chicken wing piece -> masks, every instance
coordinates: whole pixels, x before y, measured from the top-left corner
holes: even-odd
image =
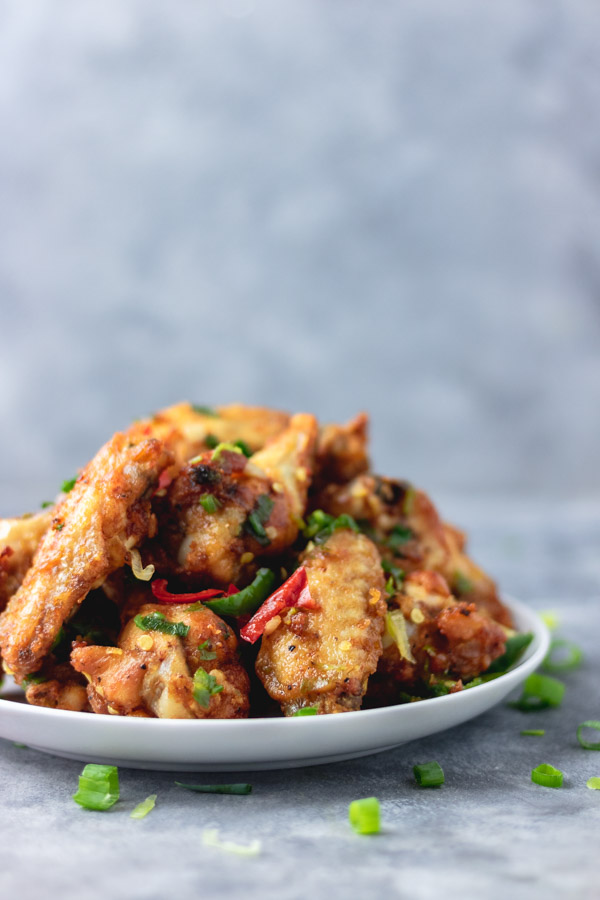
[[[367,414],[361,413],[344,425],[334,424],[325,425],[319,433],[315,471],[315,491],[321,490],[327,483],[343,484],[367,471],[369,467],[368,446],[368,434],[369,420]]]
[[[26,674],[36,671],[56,638],[62,624],[73,612],[92,588],[99,586],[109,573],[122,566],[129,552],[140,540],[153,532],[156,523],[150,507],[150,499],[162,470],[172,462],[172,455],[154,438],[134,445],[124,434],[116,434],[84,469],[70,493],[53,511],[52,525],[43,538],[22,584],[0,617],[0,644],[5,665],[18,681]]]
[[[461,598],[473,603],[501,624],[512,628],[512,618],[509,611],[501,602],[494,582],[464,553],[464,539],[459,531],[442,521],[434,505],[425,493],[412,487],[409,483],[369,474],[360,476],[345,486],[329,485],[323,489],[313,504],[334,515],[347,513],[368,527],[384,558],[408,572],[425,569],[439,572],[445,578],[453,592]]]
[[[383,643],[384,649],[376,673],[370,681],[367,702],[375,706],[399,702],[403,695],[421,690],[427,693],[442,693],[453,692],[462,688],[462,682],[483,673],[505,649],[506,631],[484,612],[478,611],[474,605],[457,600],[452,596],[444,578],[434,571],[415,571],[407,576],[401,590],[390,600]]]
[[[158,509],[161,526],[160,546],[154,552],[158,570],[185,578],[204,579],[210,584],[226,585],[252,575],[256,567],[255,558],[276,556],[291,545],[297,537],[310,483],[318,425],[312,415],[298,415],[293,417],[288,428],[249,460],[242,453],[218,448],[192,460],[169,487],[166,499]],[[161,554],[161,545],[167,552]]]
[[[363,535],[347,530],[338,530],[324,543],[307,552],[302,563],[305,567],[311,596],[320,608],[315,610],[289,611],[270,633],[264,632],[256,663],[256,671],[270,696],[280,703],[284,714],[289,716],[302,707],[317,707],[319,713],[334,713],[360,709],[369,676],[375,671],[382,649],[382,637],[386,607],[383,597],[384,585],[380,556],[374,544]]]
[[[236,638],[230,628],[205,606],[194,611],[187,605],[161,605],[149,603],[139,609],[142,628],[132,619],[125,626],[119,638],[119,647],[75,646],[71,655],[72,666],[89,680],[88,693],[90,704],[96,713],[167,718],[245,718],[249,710],[249,677],[239,661]],[[160,624],[166,622],[176,624],[179,634],[164,633],[151,627],[157,616]]]
[[[222,406],[212,410],[206,407],[200,407],[184,402],[164,409],[147,419],[134,422],[127,434],[138,440],[145,437],[154,437],[162,441],[174,454],[176,466],[180,467],[191,458],[222,442],[242,441],[250,451],[255,452],[283,431],[289,423],[290,416],[286,413],[264,408],[239,405]]]
[[[42,537],[49,527],[52,519],[53,512],[49,510],[37,514],[18,518],[0,520],[0,612],[4,609],[9,599],[18,589],[32,563],[33,557]]]
[[[56,709],[64,709],[74,711],[91,711],[86,689],[85,679],[80,675],[67,663],[60,664],[46,663],[38,677],[34,677],[30,684],[24,683],[26,700],[29,704]]]

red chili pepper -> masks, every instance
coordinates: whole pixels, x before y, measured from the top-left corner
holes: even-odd
[[[255,643],[263,633],[268,622],[285,609],[295,607],[313,609],[320,608],[310,595],[305,567],[299,567],[287,581],[265,601],[246,625],[240,630],[240,637],[250,643]]]
[[[158,480],[158,485],[157,490],[166,489],[170,485],[174,478],[174,476],[168,469],[164,469],[161,473]]]
[[[221,597],[224,595],[229,596],[233,585],[231,585],[227,592],[217,589],[209,589],[193,593],[183,593],[177,594],[166,591],[167,579],[157,579],[151,583],[151,588],[154,595],[160,602],[171,603],[189,603]],[[235,588],[233,593],[237,593],[237,588]]]

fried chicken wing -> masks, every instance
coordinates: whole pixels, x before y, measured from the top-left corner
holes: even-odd
[[[0,618],[0,644],[5,663],[18,681],[26,674],[36,671],[55,639],[63,622],[70,616],[92,588],[99,586],[107,575],[124,564],[128,552],[154,529],[155,521],[150,509],[150,498],[162,470],[172,462],[172,456],[159,441],[152,439],[134,445],[125,435],[117,434],[99,452],[83,471],[73,489],[53,511],[52,526],[43,537],[27,575]]]
[[[35,680],[26,686],[25,696],[28,703],[42,707],[75,711],[91,711],[86,690],[85,679],[74,670],[68,663],[58,664],[51,663],[45,665],[40,675],[40,680]]]
[[[305,706],[315,706],[320,713],[333,713],[359,709],[366,689],[369,676],[375,671],[382,649],[382,637],[386,607],[382,598],[384,586],[380,557],[374,544],[363,535],[347,530],[338,530],[324,543],[309,551],[303,559],[311,596],[320,607],[315,610],[290,611],[270,633],[264,634],[256,663],[256,671],[270,696],[279,702],[286,716]]]
[[[0,612],[4,609],[9,599],[17,590],[21,584],[32,562],[34,554],[43,536],[50,526],[53,513],[49,510],[37,514],[18,518],[0,520]]]
[[[249,677],[239,662],[236,639],[231,629],[218,617],[205,607],[194,610],[183,604],[166,606],[149,603],[139,608],[139,615],[144,618],[159,614],[168,622],[185,626],[189,630],[182,636],[141,628],[132,619],[126,624],[119,638],[118,647],[75,646],[71,655],[72,666],[89,680],[88,693],[90,703],[95,712],[119,715],[170,718],[243,718],[249,714]],[[200,668],[206,673],[206,683],[211,687],[204,696],[195,693],[194,676]]]
[[[369,419],[365,413],[360,413],[353,419],[343,425],[335,424],[327,424],[320,430],[317,447],[315,489],[319,490],[329,483],[342,484],[349,481],[368,470],[369,466],[368,447],[368,435]]]
[[[293,416],[288,428],[249,460],[241,453],[224,450],[204,454],[187,465],[171,485],[159,516],[164,526],[163,535],[168,554],[157,556],[157,568],[187,578],[204,578],[207,582],[225,585],[251,575],[255,568],[254,558],[275,556],[291,545],[297,537],[300,520],[305,508],[313,461],[317,430],[316,420],[311,415]]]

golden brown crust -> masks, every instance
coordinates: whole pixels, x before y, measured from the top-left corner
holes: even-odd
[[[49,510],[34,515],[30,515],[17,518],[0,520],[0,612],[4,609],[10,598],[19,588],[31,564],[36,550],[43,536],[49,527],[52,519],[53,512]]]
[[[316,462],[316,490],[321,490],[327,483],[343,484],[367,471],[369,467],[368,446],[368,438],[369,418],[364,411],[345,424],[329,424],[324,426],[319,433]]]

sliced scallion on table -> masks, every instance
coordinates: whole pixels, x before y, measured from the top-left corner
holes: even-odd
[[[233,854],[245,857],[254,857],[261,853],[261,841],[257,839],[252,841],[248,844],[239,844],[235,842],[221,839],[217,829],[205,829],[202,834],[202,843],[206,846],[212,847]]]
[[[520,735],[525,736],[545,736],[545,730],[541,729],[525,729],[520,732]]]
[[[379,800],[375,797],[366,798],[357,800],[350,803],[348,813],[351,826],[358,834],[374,834],[380,832],[380,807]]]
[[[555,788],[561,787],[563,782],[563,773],[559,770],[549,764],[541,764],[532,770],[531,775],[531,780],[536,784],[543,786]]]
[[[583,660],[583,653],[580,647],[574,643],[563,639],[556,639],[551,642],[549,651],[542,663],[543,668],[552,672],[568,671],[577,668]]]
[[[422,787],[428,787],[439,786],[444,784],[445,779],[443,770],[437,762],[433,761],[425,764],[415,765],[413,768],[414,777],[418,785]]]
[[[86,809],[102,811],[109,809],[119,800],[119,787],[118,768],[114,766],[87,764],[79,777],[79,784],[77,792],[73,796],[74,801]]]
[[[527,712],[553,707],[560,707],[565,691],[565,686],[563,682],[552,677],[533,673],[526,680],[523,687],[523,693],[519,700],[510,704],[514,708]]]
[[[202,793],[240,795],[246,795],[252,793],[252,785],[248,783],[222,784],[210,785],[212,784],[189,784],[175,781],[176,785],[191,791]]]
[[[555,612],[551,610],[547,610],[539,613],[540,618],[548,628],[549,630],[554,631],[558,627],[560,623],[560,619],[559,615]]]
[[[600,790],[600,777],[592,776],[587,780],[586,785],[589,789],[596,790]]]
[[[594,720],[588,720],[579,725],[577,729],[577,740],[582,747],[587,750],[600,750],[600,740],[592,742],[584,739],[583,734],[584,729],[592,729],[600,732],[600,721]]]
[[[155,806],[157,795],[155,794],[149,796],[134,808],[130,815],[131,818],[138,819],[144,818]]]

